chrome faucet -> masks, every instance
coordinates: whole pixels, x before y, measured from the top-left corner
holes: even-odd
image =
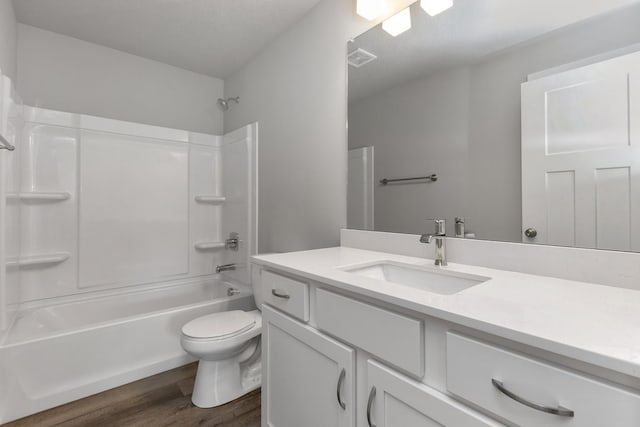
[[[465,229],[466,219],[463,217],[456,217],[455,220],[455,237],[458,238],[465,238]]]
[[[218,265],[216,267],[216,273],[218,273],[218,274],[224,271],[236,270],[236,264],[232,264],[234,263],[230,264]]]
[[[435,228],[435,232],[432,234],[422,234],[419,242],[429,244],[434,240],[436,245],[435,250],[435,265],[440,266],[447,266],[446,253],[446,221],[444,220],[434,219]]]

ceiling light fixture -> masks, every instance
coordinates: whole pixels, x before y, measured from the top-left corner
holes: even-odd
[[[373,20],[377,18],[382,14],[383,10],[383,0],[357,0],[356,11],[357,14],[368,20]]]
[[[431,16],[435,16],[445,11],[453,6],[453,0],[421,0],[420,6]]]
[[[382,28],[388,33],[394,37],[410,29],[411,27],[411,17],[410,10],[411,9],[407,8],[389,18],[382,23]]]

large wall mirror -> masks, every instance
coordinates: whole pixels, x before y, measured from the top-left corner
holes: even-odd
[[[425,9],[429,0],[409,6],[411,28],[393,37],[380,24],[348,43],[349,67],[348,131],[349,137],[348,228],[407,233],[433,232],[432,218],[447,219],[447,236],[640,252],[640,0],[454,0],[452,7],[432,17]]]

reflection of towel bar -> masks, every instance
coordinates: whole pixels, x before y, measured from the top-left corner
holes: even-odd
[[[438,179],[437,175],[435,174],[431,174],[433,175],[422,177],[407,178],[395,179],[383,179],[379,181],[383,185],[387,185],[388,183],[397,182],[411,181],[420,180],[427,180],[433,182],[437,181]]]
[[[226,201],[226,197],[222,196],[199,195],[194,198],[196,202],[203,203],[222,203]]]

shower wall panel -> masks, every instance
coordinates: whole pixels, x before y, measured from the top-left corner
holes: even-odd
[[[190,176],[189,189],[190,223],[190,241],[194,243],[189,248],[190,260],[189,271],[195,275],[207,275],[215,273],[215,264],[221,264],[222,251],[218,250],[196,249],[197,245],[209,242],[220,242],[224,240],[221,233],[222,211],[222,203],[207,202],[206,197],[223,195],[220,173],[221,169],[220,138],[204,134],[192,135],[191,140],[197,142],[190,144],[189,153],[190,162],[189,169]]]
[[[113,286],[165,280],[188,274],[189,234],[188,184],[189,172],[188,144],[119,134],[82,130],[80,156],[79,263],[79,287]]]
[[[21,184],[15,201],[20,204],[21,214],[21,239],[20,256],[16,258],[21,277],[22,299],[26,301],[63,295],[76,288],[76,275],[78,263],[77,250],[78,233],[77,228],[78,204],[77,191],[77,152],[79,137],[78,130],[73,128],[39,123],[26,123],[19,155],[21,160]]]
[[[221,137],[25,106],[26,121],[20,155],[22,171],[20,188],[15,197],[21,208],[20,254],[13,263],[20,269],[22,301],[26,302],[134,286],[141,288],[179,279],[215,274],[215,265],[223,262],[224,242],[221,223],[224,197],[221,181]]]
[[[12,144],[17,147],[15,151],[0,150],[0,340],[3,331],[9,327],[18,309],[21,298],[20,287],[20,271],[12,261],[18,257],[20,250],[20,233],[21,207],[15,195],[20,184],[19,151],[23,122],[21,101],[13,88],[12,82],[8,77],[0,75],[0,133]]]
[[[257,122],[225,135],[220,149],[222,160],[221,170],[222,180],[225,184],[225,193],[226,199],[222,211],[223,216],[222,229],[223,236],[228,236],[232,232],[240,232],[240,244],[237,251],[224,251],[224,263],[235,263],[244,267],[225,273],[230,277],[237,281],[247,284],[251,283],[250,268],[246,260],[253,254],[257,253],[257,193],[258,189],[257,170]]]

